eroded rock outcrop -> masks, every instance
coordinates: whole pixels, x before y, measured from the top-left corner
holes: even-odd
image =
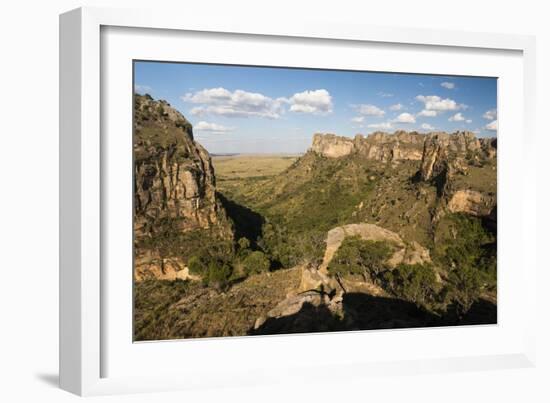
[[[207,231],[209,236],[221,239],[231,239],[233,235],[232,227],[224,209],[216,193],[214,170],[209,153],[193,138],[192,125],[176,110],[164,101],[155,101],[149,96],[135,95],[134,116],[134,218],[135,263],[134,274],[137,281],[149,278],[166,279],[170,280],[192,278],[186,271],[185,256],[174,256],[169,249],[174,246],[167,238],[177,238],[177,234],[196,230]]]
[[[181,114],[164,101],[156,101],[148,96],[135,95],[134,138],[134,228],[136,236],[149,234],[160,220],[173,219],[178,229],[184,231],[199,228],[219,227],[220,231],[229,233],[224,212],[216,196],[214,169],[208,152],[193,139],[192,126]]]
[[[460,212],[479,217],[490,216],[496,204],[496,197],[492,195],[488,195],[477,191],[469,190],[457,190],[450,198],[447,204],[448,210],[453,213],[460,213]]]
[[[381,227],[374,224],[362,223],[357,224],[350,224],[334,228],[328,232],[327,236],[325,253],[319,269],[322,273],[327,273],[328,266],[335,254],[346,237],[357,236],[364,240],[387,242],[394,248],[394,252],[387,262],[390,267],[394,267],[401,263],[408,264],[421,264],[431,262],[429,251],[416,242],[407,243],[396,233]]]
[[[355,153],[359,154],[369,159],[383,162],[409,160],[421,160],[424,135],[413,132],[398,131],[393,134],[378,132],[373,133],[366,137],[359,134],[352,139],[348,137],[339,136],[332,134],[314,134],[311,151],[328,158],[340,158]]]
[[[463,170],[467,161],[475,163],[485,159],[492,159],[496,158],[496,139],[478,139],[473,132],[459,132],[451,134],[442,132],[428,134],[423,145],[423,149],[421,167],[419,172],[422,180],[427,181],[435,178],[452,170],[459,171]]]

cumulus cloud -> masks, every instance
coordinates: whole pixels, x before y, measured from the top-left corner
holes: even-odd
[[[224,133],[229,132],[234,130],[234,128],[221,125],[215,123],[211,123],[204,121],[200,121],[192,127],[195,129],[193,130],[201,132],[220,133]]]
[[[490,131],[497,131],[498,129],[498,122],[497,120],[493,120],[493,121],[486,125],[485,128],[486,129]]]
[[[434,117],[437,116],[437,112],[434,110],[427,110],[425,109],[418,113],[418,116],[430,117]]]
[[[428,131],[432,130],[436,130],[434,129],[436,128],[427,123],[423,123],[421,126],[421,129],[424,130]]]
[[[364,121],[364,117],[362,116],[358,116],[353,118],[350,120],[354,123],[362,123]]]
[[[205,89],[192,93],[187,93],[181,99],[186,102],[201,105],[191,109],[191,114],[199,116],[207,115],[217,115],[229,117],[258,117],[275,119],[279,118],[284,111],[283,106],[286,100],[283,98],[274,99],[259,93],[248,92],[243,90],[238,89],[233,92],[221,87],[216,88]]]
[[[378,96],[386,98],[387,97],[392,97],[395,95],[391,93],[382,92],[378,92],[377,94]]]
[[[402,109],[403,107],[403,105],[399,103],[396,104],[392,105],[391,105],[389,109],[392,111],[398,111]]]
[[[484,118],[492,121],[496,119],[497,117],[497,111],[496,109],[492,109],[487,111],[481,116]]]
[[[467,123],[469,124],[473,122],[472,121],[471,119],[467,119],[466,122]]]
[[[454,122],[464,121],[465,119],[461,112],[455,114],[448,119],[449,121]]]
[[[316,90],[309,90],[295,94],[287,101],[290,105],[290,111],[300,113],[325,114],[331,113],[333,107],[331,95],[326,89],[318,89]]]
[[[357,105],[354,105],[354,106],[359,114],[365,116],[375,116],[380,117],[385,115],[385,111],[378,107],[374,105],[370,104],[361,104]]]
[[[393,127],[391,122],[384,122],[382,123],[376,123],[370,124],[366,127],[370,128],[382,130],[388,130],[393,128],[391,127]]]
[[[442,98],[436,95],[432,95],[426,96],[422,95],[418,95],[415,99],[423,103],[424,103],[424,110],[431,111],[432,115],[422,115],[425,116],[436,116],[432,113],[435,112],[435,114],[448,111],[455,111],[461,109],[465,109],[467,105],[459,104],[456,101],[449,98]]]
[[[412,114],[404,112],[397,116],[397,118],[393,121],[400,123],[415,123],[416,121],[415,117]]]
[[[441,86],[447,89],[453,89],[455,88],[455,84],[452,82],[443,82],[442,81]]]

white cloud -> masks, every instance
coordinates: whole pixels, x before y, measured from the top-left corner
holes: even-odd
[[[449,121],[454,122],[464,121],[465,119],[462,113],[456,113],[448,119]]]
[[[498,129],[498,122],[497,120],[493,120],[493,121],[486,125],[485,128],[486,129],[490,131],[497,131]]]
[[[229,132],[234,130],[234,128],[228,127],[214,123],[210,123],[205,121],[199,121],[198,123],[193,126],[193,127],[195,131],[199,131],[215,133],[224,133]]]
[[[291,104],[290,111],[301,113],[324,114],[332,113],[333,104],[332,103],[332,98],[329,92],[324,89],[319,89],[315,90],[310,90],[295,94],[287,101]]]
[[[399,103],[396,104],[392,105],[391,105],[389,109],[392,111],[398,111],[402,109],[403,107],[403,105]]]
[[[437,112],[434,110],[427,110],[425,109],[418,113],[418,116],[430,117],[434,117],[437,116]]]
[[[457,104],[457,102],[449,98],[444,99],[438,96],[434,95],[426,96],[422,95],[418,95],[415,99],[425,104],[424,105],[424,110],[435,111],[436,113],[448,111],[455,111],[459,109],[464,109],[468,106],[461,104]]]
[[[393,121],[400,123],[415,123],[416,121],[415,117],[412,114],[404,112],[397,116],[397,118]]]
[[[262,94],[249,92],[238,89],[232,92],[222,87],[205,89],[192,93],[188,93],[181,97],[183,101],[201,105],[191,109],[191,114],[201,116],[208,114],[213,115],[219,115],[229,117],[258,117],[275,119],[279,118],[284,111],[283,106],[286,100],[282,98],[273,99]]]
[[[467,119],[466,122],[467,123],[469,124],[473,122],[472,121],[471,119]]]
[[[487,111],[481,116],[484,118],[491,121],[496,119],[497,117],[497,111],[496,109],[492,109]]]
[[[441,86],[447,89],[453,89],[455,88],[455,84],[451,82],[443,82],[442,81]]]
[[[378,92],[377,95],[383,97],[393,97],[394,95],[395,94],[383,92]]]
[[[364,117],[362,116],[358,116],[353,118],[350,120],[354,123],[362,123],[364,121]]]
[[[393,128],[391,122],[384,122],[382,123],[376,123],[370,124],[366,127],[370,128],[384,130],[388,130]]]
[[[358,105],[354,105],[360,115],[369,116],[376,116],[380,117],[385,115],[385,111],[378,107],[374,105],[370,104],[362,104]]]
[[[435,130],[435,127],[434,127],[427,123],[423,123],[421,126],[421,129],[429,131],[434,130]]]

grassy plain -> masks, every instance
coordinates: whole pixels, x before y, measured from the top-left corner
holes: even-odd
[[[238,154],[229,156],[213,156],[212,159],[214,166],[217,180],[220,181],[242,178],[259,177],[268,177],[278,174],[288,168],[295,161],[299,158],[299,155],[273,154]]]

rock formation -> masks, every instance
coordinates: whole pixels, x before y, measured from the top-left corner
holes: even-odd
[[[134,276],[137,281],[149,278],[166,279],[170,280],[190,278],[184,260],[189,256],[174,256],[161,251],[159,247],[151,246],[142,247],[144,243],[162,243],[166,234],[171,237],[181,233],[197,230],[207,231],[209,236],[224,239],[232,239],[233,233],[232,227],[224,209],[216,193],[214,170],[209,153],[193,139],[192,125],[176,110],[164,101],[155,101],[149,95],[142,96],[136,94],[134,112],[134,225],[135,259]]]
[[[359,134],[353,139],[332,134],[314,134],[311,151],[328,158],[340,158],[351,154],[356,153],[370,159],[383,162],[407,160],[421,160],[422,156],[422,147],[424,139],[424,135],[416,133],[409,133],[402,131],[398,131],[393,134],[378,132],[373,133],[366,137]]]
[[[422,180],[427,181],[432,179],[449,170],[463,170],[465,161],[474,162],[478,162],[484,159],[492,159],[496,158],[496,139],[478,139],[472,132],[459,132],[452,134],[442,133],[430,133],[424,141],[420,174]]]
[[[135,95],[134,136],[134,229],[136,236],[149,234],[154,228],[156,224],[164,219],[175,219],[178,229],[183,231],[201,228],[219,227],[220,232],[228,232],[225,214],[216,196],[215,177],[210,155],[201,145],[194,141],[191,124],[165,101],[156,101],[148,96]]]
[[[350,224],[334,228],[327,233],[326,248],[322,263],[319,269],[323,274],[328,273],[327,269],[330,262],[346,237],[357,236],[364,240],[388,242],[394,248],[394,252],[387,262],[390,267],[394,267],[401,263],[408,264],[426,263],[431,262],[429,251],[416,242],[408,244],[404,242],[400,236],[396,233],[373,224],[362,223],[358,224]]]
[[[447,205],[448,210],[453,213],[457,213],[460,212],[479,217],[483,217],[491,215],[496,204],[496,197],[491,195],[487,195],[477,191],[469,190],[459,190],[452,194]]]

